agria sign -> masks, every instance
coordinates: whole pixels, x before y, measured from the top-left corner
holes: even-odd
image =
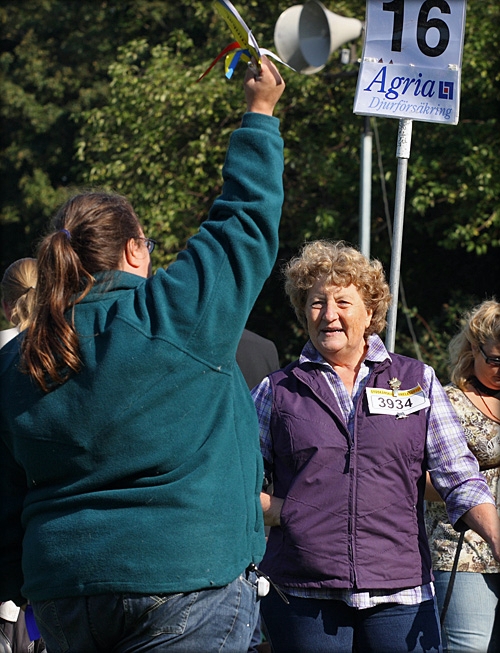
[[[354,107],[354,113],[454,124],[458,122],[461,62],[465,17],[465,0],[396,0],[385,2],[367,0],[366,36]]]
[[[434,77],[426,77],[423,72],[416,73],[412,76],[400,75],[392,75],[391,66],[382,66],[363,90],[364,93],[371,95],[367,107],[377,115],[405,117],[423,120],[431,120],[436,119],[450,122],[454,115],[455,81],[438,79]]]

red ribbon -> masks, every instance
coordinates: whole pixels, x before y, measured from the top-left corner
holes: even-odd
[[[236,41],[227,46],[213,61],[204,73],[198,78],[197,82],[199,82],[202,78],[206,76],[219,60],[223,57],[229,52],[236,49],[241,49],[241,45]]]

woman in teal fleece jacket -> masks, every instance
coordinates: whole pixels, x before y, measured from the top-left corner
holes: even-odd
[[[263,475],[255,410],[234,354],[251,309],[275,261],[282,201],[283,144],[273,111],[285,85],[274,65],[264,58],[259,75],[249,68],[244,82],[247,107],[241,126],[232,134],[223,170],[224,188],[201,228],[170,267],[151,276],[150,252],[154,242],[146,238],[131,205],[123,198],[102,193],[80,194],[68,201],[55,217],[55,230],[42,241],[39,252],[38,309],[24,340],[16,338],[3,349],[0,359],[1,388],[0,513],[0,600],[30,601],[49,652],[136,651],[247,651],[257,614],[255,582],[246,568],[262,558],[265,542],[259,496]]]

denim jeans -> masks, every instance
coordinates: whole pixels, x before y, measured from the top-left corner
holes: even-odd
[[[108,594],[33,602],[33,609],[37,624],[46,644],[48,653],[137,653],[147,651],[181,653],[247,653],[258,615],[258,609],[255,574],[250,573],[248,581],[244,574],[225,587],[187,593],[148,596],[133,594]]]
[[[441,653],[439,623],[435,601],[427,601],[418,605],[386,604],[372,608],[360,610],[347,606],[344,602],[331,600],[299,598],[287,595],[291,605],[286,605],[272,589],[270,594],[261,600],[261,612],[269,634],[274,653],[388,653]]]
[[[470,572],[457,572],[450,601],[442,629],[444,651],[448,653],[495,653],[500,650],[500,573],[485,574]],[[440,612],[443,605],[451,572],[434,571],[436,595]]]
[[[262,622],[261,618],[260,611],[255,628],[251,640],[248,651],[248,653],[258,653],[258,649],[257,647],[261,644],[262,640]]]

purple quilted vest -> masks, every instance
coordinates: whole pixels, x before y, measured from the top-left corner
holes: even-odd
[[[366,391],[361,396],[356,407],[354,442],[350,437],[336,400],[316,365],[311,363],[300,365],[296,362],[270,376],[273,394],[271,430],[274,448],[274,494],[285,499],[281,516],[281,526],[271,529],[264,559],[260,566],[277,584],[285,586],[321,588],[394,589],[423,585],[431,580],[430,557],[423,519],[423,500],[425,473],[426,410],[421,410],[399,420],[393,415],[369,414]],[[389,380],[395,376],[402,381],[401,390],[411,389],[423,381],[424,365],[418,361],[391,353],[392,360],[377,364],[368,382],[368,387],[389,389]]]

